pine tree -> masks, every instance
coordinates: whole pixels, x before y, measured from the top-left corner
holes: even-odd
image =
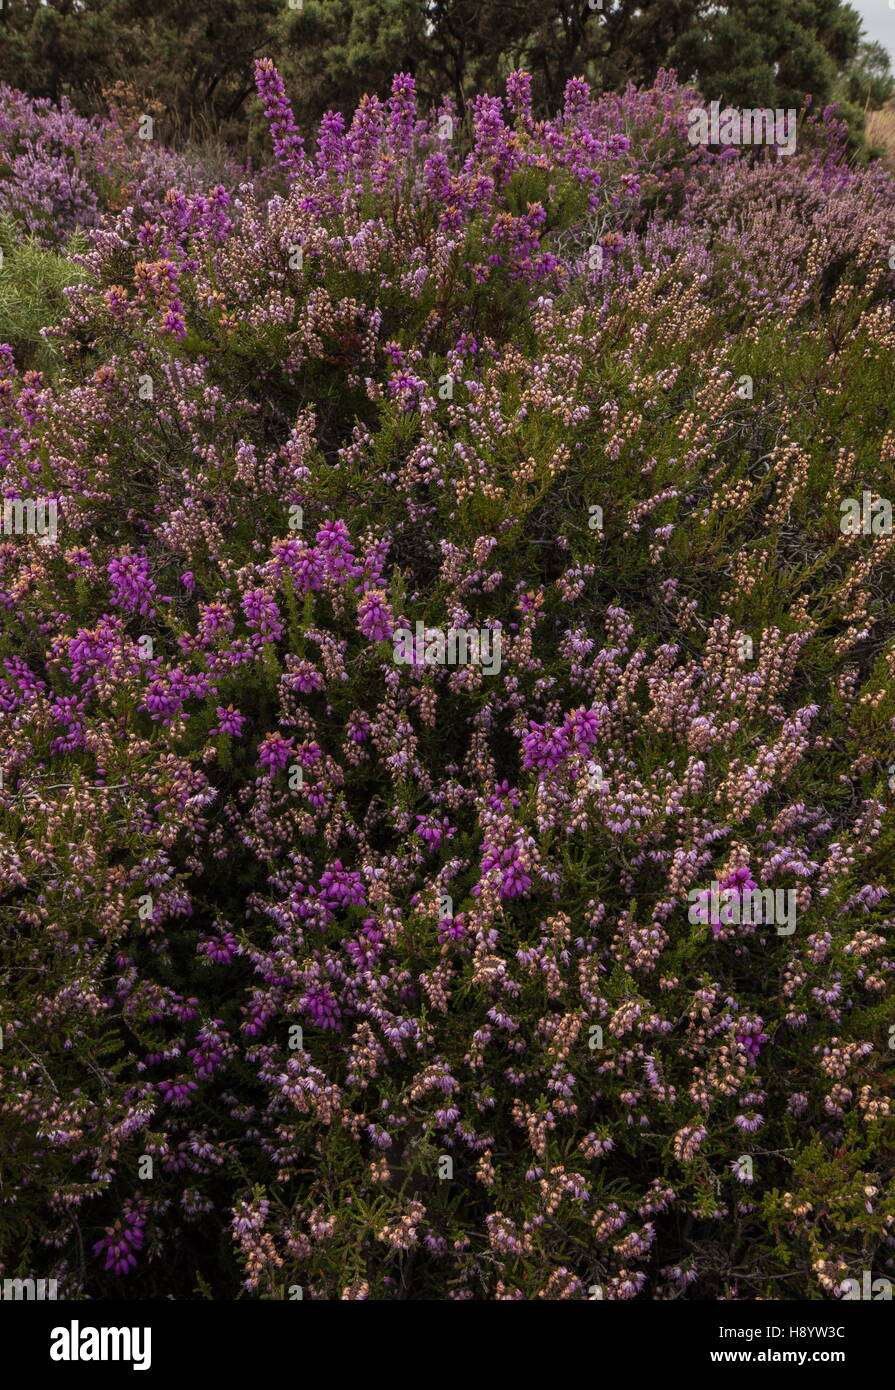
[[[683,78],[692,78],[708,100],[718,99],[734,106],[799,107],[806,93],[822,104],[830,101],[837,73],[857,52],[861,29],[860,17],[852,6],[839,0],[740,0],[735,4],[720,6],[700,5],[696,21],[676,42],[669,56]]]
[[[809,92],[818,104],[831,100],[837,79],[855,59],[861,36],[861,18],[846,0],[738,0],[726,5],[703,0],[203,0],[201,6],[166,0],[15,0],[0,7],[0,79],[39,95],[68,95],[84,110],[96,110],[101,89],[123,79],[167,110],[175,137],[210,129],[227,134],[245,132],[254,57],[272,56],[285,74],[300,119],[312,122],[330,107],[349,113],[365,92],[384,94],[397,70],[412,73],[423,102],[451,95],[461,110],[477,91],[499,92],[510,69],[521,66],[532,74],[536,109],[556,110],[569,77],[582,74],[598,87],[616,89],[630,82],[650,82],[660,66],[673,67],[711,98],[745,106],[794,106]]]

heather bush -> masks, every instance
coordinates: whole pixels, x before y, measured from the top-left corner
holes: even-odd
[[[155,213],[172,187],[195,193],[205,186],[209,162],[218,176],[235,185],[250,174],[222,152],[212,149],[201,158],[196,151],[178,155],[154,139],[155,124],[151,113],[141,114],[132,96],[113,93],[111,116],[82,117],[63,99],[58,106],[46,99],[33,99],[8,86],[0,85],[0,216],[11,220],[42,247],[61,247],[74,231],[98,226],[106,213],[130,206],[137,224]]]
[[[837,1298],[845,1277],[893,1272],[888,868],[894,848],[892,528],[844,529],[842,503],[891,493],[895,436],[890,380],[895,192],[891,174],[849,166],[833,115],[808,118],[797,156],[712,154],[686,143],[686,112],[696,97],[665,73],[652,89],[599,98],[574,80],[554,120],[534,121],[525,73],[474,104],[467,134],[449,106],[421,115],[410,78],[303,136],[271,64],[257,66],[281,187],[172,192],[147,219],[127,209],[92,232],[62,320],[45,335],[65,365],[52,382],[3,351],[0,440],[5,498],[53,502],[57,534],[6,534],[0,543],[3,993],[0,1230],[1,1271],[57,1277],[70,1296],[360,1299]],[[716,905],[718,888],[736,905],[768,891],[779,915],[757,923]],[[449,632],[477,634],[479,660],[446,661]]]

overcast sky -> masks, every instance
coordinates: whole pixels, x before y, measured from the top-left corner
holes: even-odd
[[[890,0],[849,0],[862,16],[865,31],[870,38],[883,43],[888,49],[895,67],[895,8],[890,4]]]

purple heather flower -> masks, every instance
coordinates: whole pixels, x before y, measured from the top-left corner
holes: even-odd
[[[241,605],[249,626],[269,640],[277,640],[282,636],[284,628],[276,602],[271,595],[260,589],[254,589],[247,592],[242,598]]]
[[[322,1029],[338,1030],[340,1026],[340,1014],[338,1006],[330,988],[326,986],[318,986],[308,991],[301,1000],[300,1007],[309,1017],[314,1025]]]
[[[346,175],[348,164],[345,137],[345,118],[341,113],[330,110],[325,113],[319,126],[317,158],[318,166],[322,171],[331,172],[341,178]]]
[[[581,707],[566,715],[563,726],[564,731],[570,735],[575,745],[581,747],[589,747],[596,742],[600,725],[600,719],[596,711]]]
[[[450,918],[441,919],[438,924],[437,933],[440,944],[444,945],[452,942],[456,943],[461,941],[467,936],[466,914],[461,912]]]
[[[359,744],[366,742],[370,734],[370,725],[361,714],[354,714],[348,718],[346,726],[346,732],[349,739],[353,742]]]
[[[232,933],[222,930],[218,936],[203,938],[197,946],[197,952],[205,956],[211,961],[222,964],[226,964],[233,960],[238,953],[239,949],[238,941]]]
[[[381,642],[391,637],[394,629],[393,616],[384,593],[380,590],[371,589],[364,594],[358,607],[358,626],[363,635],[372,642]]]
[[[569,736],[564,729],[552,729],[530,720],[529,731],[523,736],[523,767],[527,769],[535,768],[553,770],[557,768],[568,755],[570,748]]]
[[[182,308],[178,305],[174,304],[167,309],[162,319],[160,327],[162,332],[169,334],[179,341],[185,340],[187,334],[186,321]]]
[[[147,558],[134,555],[123,555],[110,561],[106,569],[112,586],[112,602],[127,611],[150,617],[154,616],[155,610],[153,602],[157,595],[156,588],[151,576],[151,565]]]
[[[319,894],[331,906],[344,906],[366,902],[366,893],[360,876],[357,872],[345,870],[340,860],[336,859],[321,876],[319,882]]]
[[[532,119],[532,78],[527,72],[520,70],[515,70],[508,75],[506,84],[507,90],[507,103],[518,121],[527,128],[531,127]]]
[[[211,730],[212,735],[227,735],[238,738],[242,733],[247,718],[231,705],[226,707],[216,706],[216,713],[219,725]]]
[[[719,916],[712,918],[711,889],[701,890],[693,905],[694,919],[704,923],[709,922],[715,936],[719,936],[723,925],[729,925],[729,919],[733,916],[729,895],[734,892],[741,900],[745,892],[755,890],[759,885],[752,879],[749,867],[740,867],[718,883],[719,897],[724,898],[718,907]]]
[[[353,547],[347,525],[342,519],[324,523],[316,535],[317,548],[323,559],[324,567],[328,576],[344,581],[355,576],[361,572],[355,561]]]
[[[294,116],[278,71],[270,59],[258,59],[255,63],[255,80],[259,96],[263,103],[265,116],[268,122],[277,160],[283,170],[293,177],[299,177],[304,163],[303,142],[295,123]]]
[[[769,1040],[769,1035],[759,1031],[761,1027],[760,1020],[755,1026],[755,1031],[736,1033],[736,1040],[745,1050],[750,1060],[754,1064],[759,1057],[762,1045]]]
[[[417,814],[416,818],[417,824],[415,833],[432,849],[440,847],[445,840],[453,838],[456,833],[455,828],[451,827],[447,817],[439,821],[434,817]]]
[[[307,660],[302,659],[293,661],[290,666],[288,675],[284,677],[284,682],[292,689],[303,694],[307,694],[325,689],[325,679],[313,663]]]
[[[220,1020],[215,1020],[198,1031],[197,1044],[188,1054],[189,1060],[193,1063],[197,1077],[201,1079],[210,1079],[233,1051],[226,1029]]]
[[[277,772],[283,770],[294,756],[293,740],[289,738],[284,738],[278,731],[266,736],[258,746],[259,764],[267,770],[269,776],[273,777]]]
[[[142,1248],[145,1236],[146,1214],[146,1204],[139,1201],[130,1201],[125,1203],[122,1217],[105,1229],[105,1235],[92,1246],[95,1255],[105,1254],[105,1269],[119,1275],[127,1274],[137,1266],[136,1253]]]
[[[197,1083],[185,1076],[181,1076],[172,1081],[163,1081],[158,1084],[159,1091],[167,1102],[177,1108],[185,1108],[191,1104],[190,1093],[198,1089]]]

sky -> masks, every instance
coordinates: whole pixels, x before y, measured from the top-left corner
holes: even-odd
[[[862,17],[865,32],[869,37],[882,43],[888,48],[895,68],[895,0],[867,0],[849,0]]]

